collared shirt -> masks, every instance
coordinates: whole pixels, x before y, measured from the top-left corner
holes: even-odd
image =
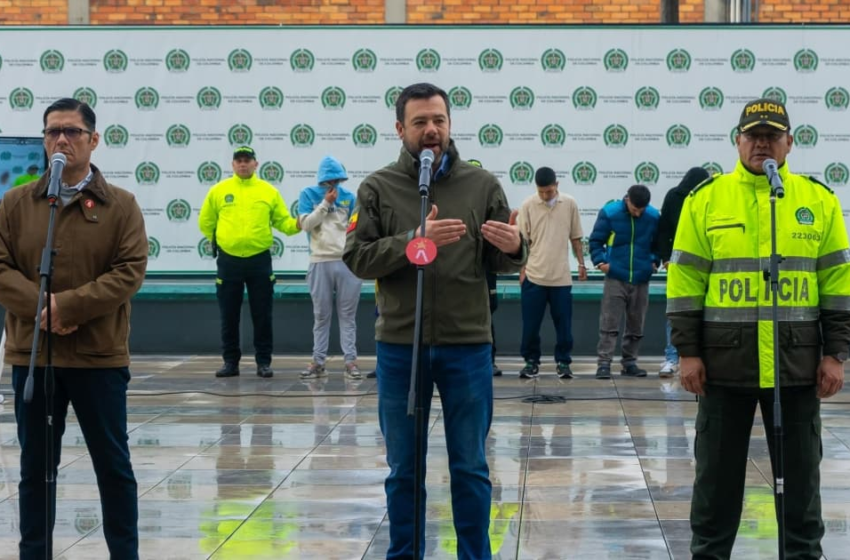
[[[580,238],[583,236],[577,204],[574,198],[560,192],[553,205],[543,200],[536,194],[529,196],[522,204],[518,218],[521,233],[529,240],[529,255],[525,271],[529,280],[535,284],[554,287],[559,286],[568,286],[572,284],[570,257],[571,240]]]
[[[60,199],[62,200],[63,206],[67,206],[70,202],[74,195],[83,190],[91,181],[94,175],[94,171],[90,168],[88,173],[84,179],[75,185],[71,186],[63,182],[60,185]]]
[[[65,181],[61,182],[61,187],[64,188],[78,191],[82,191],[91,181],[94,175],[93,170],[90,168],[88,173],[81,182],[75,185],[69,185],[64,182]]]

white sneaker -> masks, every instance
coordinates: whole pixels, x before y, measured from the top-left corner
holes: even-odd
[[[662,365],[659,371],[659,377],[664,378],[668,378],[673,377],[678,370],[678,363],[670,361],[665,361]]]
[[[362,380],[362,374],[360,371],[356,362],[349,362],[344,365],[345,374],[349,379],[354,380]]]
[[[301,380],[310,379],[316,379],[327,376],[327,373],[325,369],[324,365],[318,364],[312,361],[307,368],[301,372],[299,376]]]

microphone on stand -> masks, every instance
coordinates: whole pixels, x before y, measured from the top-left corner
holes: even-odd
[[[420,163],[419,186],[420,196],[428,196],[428,190],[430,186],[432,175],[432,166],[434,162],[435,156],[433,151],[429,149],[424,149],[420,154],[419,159]]]
[[[776,197],[779,198],[783,198],[785,194],[782,180],[778,172],[778,167],[777,162],[773,159],[765,159],[763,162],[763,169],[772,188]]]
[[[51,158],[51,167],[47,198],[50,203],[55,203],[59,196],[62,174],[67,161],[65,155],[61,153],[56,153]]]

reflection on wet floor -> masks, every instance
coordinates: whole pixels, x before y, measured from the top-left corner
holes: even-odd
[[[244,374],[231,380],[212,377],[220,360],[211,356],[136,356],[129,409],[131,455],[139,484],[141,555],[144,559],[166,560],[189,559],[384,558],[389,537],[384,498],[385,454],[378,424],[375,380],[344,381],[341,361],[329,363],[330,378],[306,383],[297,380],[306,358],[277,358],[273,380]],[[520,367],[519,361],[503,360],[504,377],[496,378],[494,421],[487,448],[494,490],[490,532],[495,559],[689,559],[689,504],[693,474],[694,399],[673,378],[594,380],[595,365],[588,359],[574,362],[575,380],[561,381],[554,375],[554,364],[544,364],[539,380],[524,383],[511,373]],[[78,427],[71,417],[64,437],[58,491],[55,557],[67,560],[107,558],[94,473]],[[823,543],[827,560],[850,560],[850,389],[823,404],[824,448],[822,479],[826,536]],[[776,538],[770,470],[763,425],[757,420],[751,447],[743,518],[733,557],[737,559],[776,559]],[[435,397],[428,445],[426,558],[453,558],[455,546],[449,503],[449,476],[439,403]],[[0,559],[17,558],[19,457],[11,397],[0,409]],[[530,404],[517,397],[534,394],[559,395],[568,400],[559,404]],[[10,391],[8,369],[0,381],[2,392]],[[360,360],[363,371],[372,370],[373,360]]]

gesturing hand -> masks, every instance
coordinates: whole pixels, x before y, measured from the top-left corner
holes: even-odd
[[[425,236],[433,241],[437,247],[448,245],[456,242],[460,240],[462,236],[466,234],[466,226],[461,219],[449,219],[437,220],[438,209],[437,205],[432,205],[431,210],[426,218],[425,227]],[[416,229],[416,235],[419,236],[420,229]]]
[[[521,244],[521,238],[519,229],[517,222],[518,210],[513,210],[510,215],[508,224],[493,220],[489,220],[484,223],[481,229],[484,238],[494,246],[507,255],[515,255],[520,252]]]

